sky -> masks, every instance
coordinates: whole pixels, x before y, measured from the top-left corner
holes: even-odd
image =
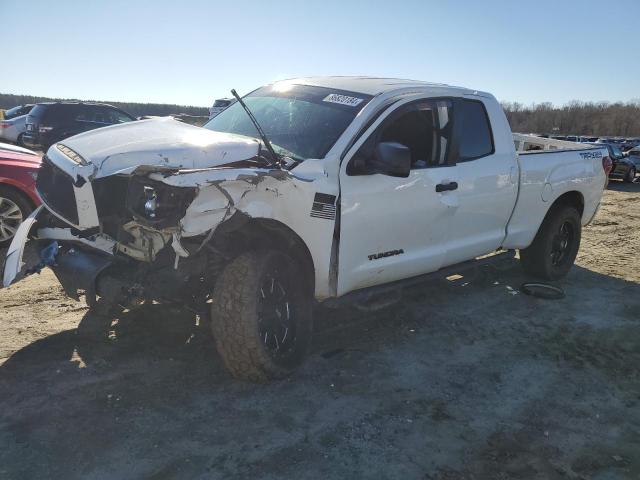
[[[3,47],[0,57],[0,92],[68,98],[210,106],[214,99],[228,96],[232,87],[242,94],[279,79],[312,75],[364,75],[415,79],[462,86],[491,92],[501,101],[565,103],[572,100],[595,101],[626,101],[640,98],[640,0],[538,0],[534,1],[480,0],[475,1],[387,0],[353,1],[235,0],[125,0],[0,0]]]

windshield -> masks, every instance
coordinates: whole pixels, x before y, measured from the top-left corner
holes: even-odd
[[[260,88],[242,99],[254,115],[277,153],[300,161],[310,158],[323,158],[366,103],[372,98],[368,95],[325,88],[300,85],[288,85],[286,89],[278,85]],[[258,133],[242,106],[236,102],[203,126],[218,132],[230,133],[259,138]]]

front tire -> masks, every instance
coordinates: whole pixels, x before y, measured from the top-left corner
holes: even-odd
[[[581,218],[579,213],[574,207],[567,205],[559,205],[554,207],[549,211],[532,243],[528,248],[520,250],[520,259],[525,272],[545,280],[557,280],[565,277],[573,265],[579,249],[581,237]]]
[[[298,264],[286,254],[274,250],[246,252],[231,261],[217,280],[212,298],[211,317],[211,326],[217,349],[229,371],[237,378],[257,382],[264,382],[286,376],[304,360],[310,345],[312,330],[312,294],[302,281],[304,273]]]
[[[29,216],[33,209],[28,200],[19,192],[11,188],[0,185],[0,247],[8,246],[11,242],[21,222]]]

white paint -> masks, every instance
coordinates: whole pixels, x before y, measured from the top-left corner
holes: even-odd
[[[511,140],[509,126],[501,106],[494,99],[472,95],[465,95],[466,98],[480,101],[484,104],[490,119],[494,136],[495,152],[489,156],[456,164],[458,189],[452,192],[460,204],[452,220],[450,236],[447,243],[446,266],[471,259],[498,249],[504,239],[506,226],[516,201],[518,184],[511,181],[512,171],[518,167]]]
[[[126,123],[102,128],[83,133],[64,140],[62,143],[76,152],[88,162],[87,166],[79,165],[69,159],[56,148],[50,148],[47,154],[54,164],[74,177],[80,176],[88,180],[108,176],[119,173],[130,173],[139,166],[152,167],[160,169],[194,169],[209,168],[251,158],[258,153],[259,143],[256,139],[235,135],[221,133],[183,123],[167,117]]]
[[[408,178],[400,178],[381,175],[350,176],[346,174],[346,168],[350,160],[362,145],[384,120],[396,109],[422,97],[410,96],[380,116],[350,149],[343,162],[340,174],[341,194],[341,221],[338,280],[338,296],[356,289],[417,275],[440,268],[445,261],[446,243],[450,237],[451,222],[457,208],[457,204],[450,202],[453,192],[435,193],[435,185],[455,180],[455,166],[413,170]],[[370,260],[369,255],[393,251],[403,249],[403,254]]]
[[[78,225],[80,229],[87,229],[99,226],[100,225],[97,211],[94,200],[93,189],[90,182],[86,182],[80,187],[74,187],[74,192],[76,201],[76,205],[78,213]]]
[[[593,217],[599,205],[606,182],[601,158],[583,159],[579,151],[566,151],[534,152],[520,153],[518,157],[521,174],[520,188],[517,203],[507,229],[507,234],[503,244],[503,248],[525,248],[531,244],[549,208],[558,197],[570,191],[578,191],[584,198],[584,210],[581,224],[586,225]],[[545,194],[546,202],[541,199],[546,184],[551,184],[552,194]],[[597,151],[606,155],[606,148],[597,147]]]
[[[22,260],[25,246],[28,240],[28,236],[31,229],[43,207],[41,206],[35,209],[20,225],[17,230],[8,249],[5,261],[3,276],[3,286],[7,287],[11,285],[24,266]]]
[[[113,254],[116,243],[114,240],[105,235],[101,234],[96,235],[89,238],[82,238],[73,234],[69,228],[53,228],[47,227],[45,228],[37,229],[36,238],[53,240],[78,242],[95,249],[100,250],[106,253]]]

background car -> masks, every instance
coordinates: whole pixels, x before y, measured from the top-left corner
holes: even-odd
[[[26,117],[33,107],[33,103],[26,105],[21,105],[8,110],[4,113],[4,119],[0,121],[0,140],[8,141],[22,145],[22,137],[26,128]]]
[[[33,148],[39,148],[45,151],[53,144],[68,137],[87,131],[111,125],[129,122],[136,120],[133,116],[117,108],[107,104],[76,102],[52,102],[36,104],[26,118],[26,131],[23,137],[24,144]]]
[[[627,138],[623,143],[621,146],[621,150],[624,152],[628,151],[635,147],[640,145],[640,139],[636,138]]]
[[[209,119],[212,119],[224,110],[231,105],[236,102],[236,98],[224,98],[215,100],[213,105],[210,109]]]
[[[40,202],[34,186],[41,160],[40,156],[29,150],[4,143],[0,143],[0,247],[8,246],[12,239],[19,225]]]
[[[627,154],[627,159],[633,163],[636,168],[636,171],[640,171],[640,146],[636,146],[628,151]]]
[[[614,178],[621,179],[626,182],[633,182],[635,178],[638,168],[629,158],[625,156],[618,146],[610,143],[599,142],[594,144],[602,147],[603,143],[609,150],[609,155],[613,163],[612,169],[609,175],[610,178]]]

